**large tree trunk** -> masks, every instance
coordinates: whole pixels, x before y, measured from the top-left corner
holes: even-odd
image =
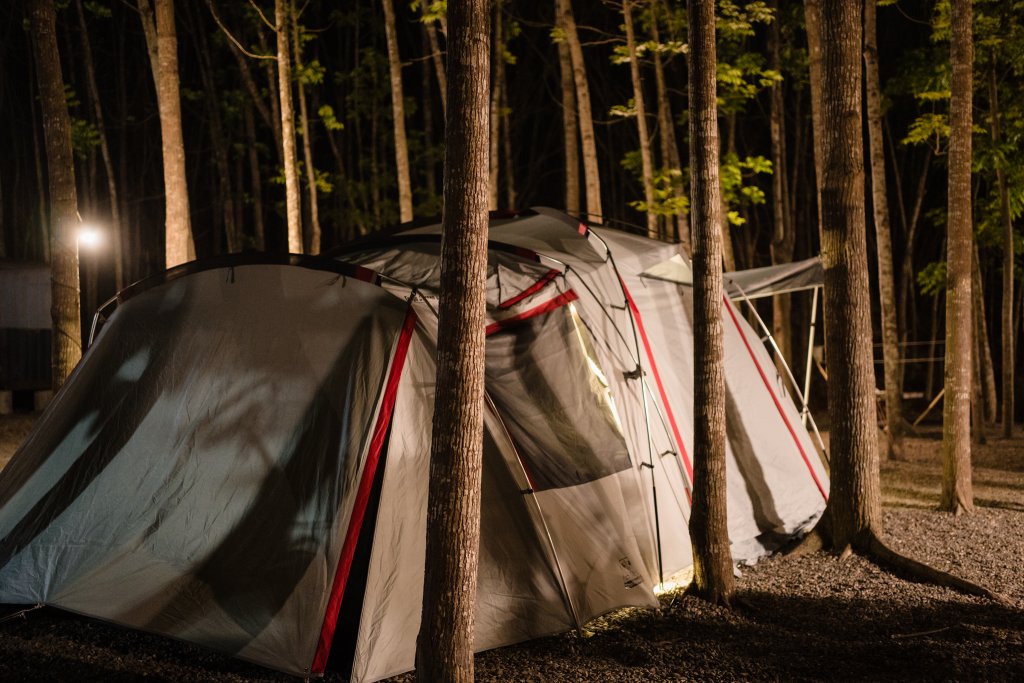
[[[166,213],[165,224],[165,266],[169,268],[193,259],[195,251],[191,228],[182,125],[175,22],[173,0],[155,0],[155,13],[148,0],[139,0],[139,6],[157,94],[161,131]]]
[[[831,491],[826,510],[834,548],[842,549],[855,543],[864,532],[880,530],[882,526],[870,307],[863,304],[870,299],[867,261],[861,97],[861,0],[837,0],[822,4],[820,19],[822,55],[821,147],[822,151],[822,259],[824,270],[825,349],[829,372],[828,402],[831,419]]]
[[[719,153],[716,96],[715,16],[713,0],[688,0],[689,38],[690,165],[691,174],[694,284],[694,364],[696,375],[694,385],[694,447],[693,502],[689,531],[693,549],[695,594],[715,604],[729,605],[735,589],[728,531],[726,501],[726,433],[723,331],[723,290],[721,264]]]
[[[56,14],[51,0],[29,0],[27,4],[34,50],[49,177],[50,217],[52,355],[51,360],[52,386],[55,391],[63,384],[81,358],[81,339],[78,258],[76,239],[76,229],[79,222],[70,123],[56,37]]]
[[[277,50],[278,84],[286,195],[286,205],[288,248],[289,253],[303,253],[302,213],[296,153],[294,111],[292,95],[292,81],[290,47],[290,23],[292,0],[275,0],[275,27]]]
[[[973,498],[971,476],[970,410],[972,357],[971,277],[972,239],[971,153],[972,147],[972,78],[973,48],[970,0],[951,0],[951,63],[952,67],[948,172],[948,214],[945,385],[943,421],[943,456],[944,466],[940,510],[956,513],[973,512]]]
[[[771,87],[770,116],[770,135],[773,167],[772,184],[772,195],[774,227],[771,248],[772,264],[792,263],[795,246],[795,232],[789,208],[789,193],[788,189],[785,117],[785,106],[781,82],[775,81]],[[784,362],[792,362],[792,298],[790,294],[772,296],[773,312],[773,328],[772,333]],[[780,19],[778,13],[778,0],[772,3],[775,16],[770,28],[769,37],[770,60],[772,69],[781,72],[780,41]]]
[[[413,210],[408,148],[406,137],[404,99],[401,72],[401,66],[395,24],[395,17],[392,0],[382,0],[385,18],[385,33],[387,46],[394,132],[395,156],[399,201],[400,221],[404,223],[413,220]]]
[[[113,245],[113,257],[115,269],[115,286],[119,290],[125,287],[123,245],[123,233],[115,170],[113,165],[96,77],[90,41],[81,0],[76,0],[76,10],[84,60],[86,68],[87,87],[96,123],[96,127],[99,137],[99,146],[105,169],[111,216],[111,241]],[[2,256],[2,239],[0,239],[0,256]]]
[[[598,168],[597,154],[589,89],[584,59],[571,6],[571,0],[557,0],[560,23],[565,33],[565,39],[569,47],[575,84],[584,172],[586,207],[586,215],[588,222],[598,224],[603,223],[603,212],[601,200],[601,186]]]
[[[578,216],[580,212],[580,192],[577,111],[572,61],[567,40],[563,37],[557,44],[559,56],[560,80],[562,99],[564,154],[565,170],[565,209],[571,216]],[[559,6],[562,0],[556,0],[556,25],[563,32],[565,31]]]
[[[486,0],[467,0],[449,6],[449,101],[445,141],[443,237],[442,241],[437,380],[431,453],[423,607],[416,657],[417,680],[471,683],[473,679],[473,631],[479,549],[480,495],[482,460],[485,329],[485,281],[487,265],[489,26]]]
[[[882,333],[886,420],[888,431],[888,456],[899,457],[902,451],[902,434],[903,430],[901,372],[891,237],[882,133],[881,108],[876,27],[876,0],[864,0],[864,55],[873,213],[875,226]]]
[[[303,152],[310,212],[310,229],[309,254],[320,254],[321,244],[321,226],[319,216],[318,190],[316,179],[316,172],[312,150],[311,130],[309,124],[306,93],[301,73],[302,69],[302,43],[298,13],[292,3],[292,23],[294,52],[296,69],[301,74],[297,80],[301,133],[303,144]]]
[[[822,72],[821,11],[821,0],[804,0],[806,29],[808,46],[809,81],[812,119],[812,130],[816,193],[817,197],[819,238],[823,240],[822,196],[823,172],[823,138],[825,133],[822,128],[823,93]]]
[[[647,125],[646,109],[636,44],[632,15],[632,0],[623,0],[622,9],[625,25],[627,47],[630,63],[630,70],[640,149],[646,220],[648,238],[658,239],[658,217],[654,210],[653,162],[650,146],[650,138]]]
[[[1011,438],[1012,434],[1014,410],[1014,343],[1013,320],[1014,258],[1014,240],[1009,195],[1004,169],[1001,164],[996,167],[997,188],[1000,200],[1000,216],[1003,227],[1003,286],[1001,314],[1002,384],[1002,433],[1004,438]],[[995,67],[994,55],[989,74],[989,91],[991,126],[991,135],[994,146],[1000,146],[1000,114]]]

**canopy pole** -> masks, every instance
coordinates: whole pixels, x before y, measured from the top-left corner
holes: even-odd
[[[803,395],[803,408],[801,416],[802,421],[806,429],[809,412],[809,402],[812,364],[817,313],[817,307],[819,288],[815,287],[813,291],[811,307],[810,326],[808,336]]]

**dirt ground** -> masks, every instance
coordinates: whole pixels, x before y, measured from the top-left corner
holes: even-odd
[[[588,624],[583,634],[570,633],[483,653],[476,657],[477,679],[483,681],[547,681],[922,680],[1024,681],[1024,472],[1024,434],[1008,441],[994,438],[974,450],[975,515],[955,517],[935,512],[940,486],[940,432],[930,427],[907,441],[903,461],[882,464],[886,540],[899,551],[984,584],[1008,597],[1009,607],[901,579],[856,556],[841,561],[822,552],[796,558],[778,555],[741,570],[738,586],[743,605],[733,611],[712,608],[677,591],[663,595],[660,610],[623,609]],[[53,680],[284,681],[293,679],[204,649],[45,608],[0,623],[0,680]],[[31,417],[0,417],[0,467],[30,430]],[[14,611],[0,605],[0,619]],[[412,681],[410,674],[394,680]]]

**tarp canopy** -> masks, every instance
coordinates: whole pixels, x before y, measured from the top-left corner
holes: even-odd
[[[745,270],[723,273],[724,283],[730,299],[739,300],[744,298],[753,299],[816,288],[823,286],[823,271],[819,256],[801,261]],[[683,256],[677,254],[671,258],[649,268],[642,273],[643,277],[672,282],[688,286],[693,286],[692,269]]]

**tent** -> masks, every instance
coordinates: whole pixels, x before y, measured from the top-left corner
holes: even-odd
[[[339,668],[356,681],[375,681],[412,668],[421,606],[429,451],[436,348],[440,228],[432,224],[373,240],[334,257],[238,255],[184,265],[131,287],[100,313],[97,338],[0,478],[0,603],[44,604],[219,649],[255,663],[304,677]],[[654,585],[692,563],[687,531],[692,477],[692,296],[677,283],[642,277],[647,268],[673,258],[677,248],[615,231],[589,228],[559,212],[539,209],[491,222],[488,271],[487,380],[481,540],[475,639],[476,651],[570,630],[615,607],[656,605]],[[729,302],[724,301],[727,378],[729,534],[735,559],[751,560],[813,524],[824,509],[828,477],[762,344]]]

